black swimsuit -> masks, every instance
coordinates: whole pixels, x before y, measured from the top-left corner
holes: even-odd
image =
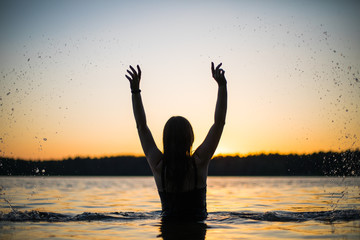
[[[162,216],[163,220],[166,219],[177,219],[198,220],[202,220],[206,219],[207,215],[206,202],[206,187],[199,189],[195,189],[191,191],[174,193],[170,192],[159,192],[160,197],[162,205]]]
[[[197,182],[197,171],[195,165],[195,187],[193,190],[185,192],[173,192],[159,191],[159,195],[161,200],[162,208],[162,220],[194,220],[198,221],[205,220],[207,216],[206,199],[206,187],[200,189],[196,188]],[[164,178],[164,174],[162,174],[162,181],[164,187],[165,185]]]

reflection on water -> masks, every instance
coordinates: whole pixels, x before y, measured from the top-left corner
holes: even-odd
[[[166,239],[213,239],[253,238],[268,239],[287,238],[285,239],[308,238],[316,239],[323,238],[357,238],[360,234],[360,197],[359,192],[360,178],[339,178],[263,177],[209,177],[208,182],[208,207],[209,215],[207,221],[196,223],[184,223],[160,222],[160,200],[152,177],[0,177],[1,192],[0,211],[0,239],[37,239],[42,238],[91,239],[152,239],[156,237]]]
[[[161,237],[165,240],[175,240],[192,239],[201,240],[205,239],[206,234],[207,226],[204,222],[168,222],[164,221],[161,223],[160,230],[161,234],[157,237]]]

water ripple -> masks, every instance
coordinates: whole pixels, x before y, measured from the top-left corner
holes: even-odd
[[[349,221],[360,220],[360,210],[350,209],[345,210],[326,211],[308,212],[297,212],[281,211],[259,212],[210,212],[207,221],[217,223],[225,222],[230,223],[239,223],[245,220],[267,221],[276,222],[301,222],[313,220],[315,221],[330,222],[345,222]],[[160,218],[160,211],[144,212],[122,212],[100,213],[94,213],[86,212],[72,216],[70,215],[52,212],[44,212],[32,210],[33,211],[18,211],[17,210],[7,213],[0,212],[0,221],[5,221],[24,222],[28,221],[33,222],[43,221],[48,222],[60,222],[83,221],[130,221],[148,219]]]

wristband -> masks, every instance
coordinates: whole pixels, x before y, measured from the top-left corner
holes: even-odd
[[[132,95],[133,94],[137,94],[141,92],[141,90],[139,89],[135,90],[131,90]]]

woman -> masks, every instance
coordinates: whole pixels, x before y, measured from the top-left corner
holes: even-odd
[[[226,85],[225,72],[221,67],[221,63],[214,69],[214,63],[211,63],[212,76],[218,84],[218,92],[214,122],[202,144],[192,154],[192,146],[194,139],[193,131],[189,122],[184,117],[171,117],[167,122],[164,128],[163,137],[163,153],[158,149],[146,122],[146,117],[141,98],[139,85],[141,77],[141,71],[139,66],[137,66],[137,72],[131,65],[128,71],[129,76],[125,75],[130,82],[132,97],[133,110],[142,147],[155,179],[156,184],[160,197],[162,205],[162,215],[163,219],[182,219],[203,220],[207,217],[206,200],[206,185],[209,163],[217,147],[224,127],[227,107],[227,90]]]

